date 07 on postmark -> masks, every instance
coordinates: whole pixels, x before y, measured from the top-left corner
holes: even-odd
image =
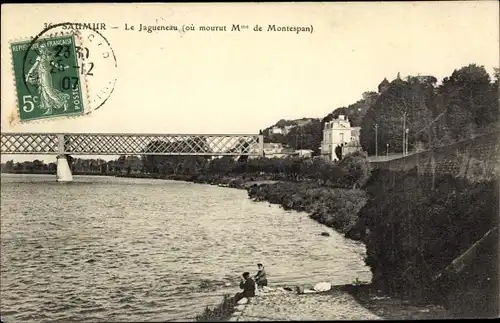
[[[11,47],[15,84],[17,92],[17,106],[19,118],[21,122],[47,118],[79,116],[84,114],[85,82],[79,71],[76,40],[74,33],[65,35],[53,36],[49,38],[12,42]]]

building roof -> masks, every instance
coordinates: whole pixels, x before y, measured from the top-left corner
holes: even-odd
[[[383,90],[383,88],[389,86],[390,84],[390,82],[386,79],[388,78],[384,78],[380,84],[379,83],[378,88],[379,92]]]

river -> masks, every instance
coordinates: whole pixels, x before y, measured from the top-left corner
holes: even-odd
[[[74,183],[55,183],[55,176],[1,174],[1,315],[3,322],[77,322],[190,320],[208,305],[217,304],[224,293],[235,293],[242,271],[256,272],[258,262],[265,264],[270,285],[313,284],[322,281],[338,284],[352,283],[356,278],[367,281],[372,277],[363,261],[365,247],[308,218],[307,214],[288,211],[264,202],[253,202],[247,198],[247,191],[192,183],[158,180],[84,176],[75,176]],[[320,236],[325,230],[331,236]]]

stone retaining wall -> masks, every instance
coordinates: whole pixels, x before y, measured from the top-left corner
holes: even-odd
[[[466,179],[471,182],[479,182],[500,177],[500,132],[497,131],[466,140],[444,147],[440,147],[405,157],[391,160],[371,163],[374,168],[391,170],[392,171],[408,171],[416,167],[419,174],[435,176],[436,173],[443,174],[448,174]]]

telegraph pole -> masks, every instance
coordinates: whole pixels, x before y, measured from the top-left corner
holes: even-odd
[[[389,143],[387,143],[386,146],[387,147],[386,154],[386,158],[388,161],[388,155]]]
[[[410,129],[406,128],[406,139],[405,150],[406,148],[405,153],[405,155],[408,155],[408,134],[409,130]]]
[[[374,125],[375,131],[375,147],[376,157],[378,157],[378,126],[379,128],[378,124],[376,124]]]
[[[402,152],[403,156],[405,155],[406,147],[405,148],[406,141],[405,134],[406,136],[405,130],[406,132],[406,112],[404,112],[403,115],[403,148]]]

